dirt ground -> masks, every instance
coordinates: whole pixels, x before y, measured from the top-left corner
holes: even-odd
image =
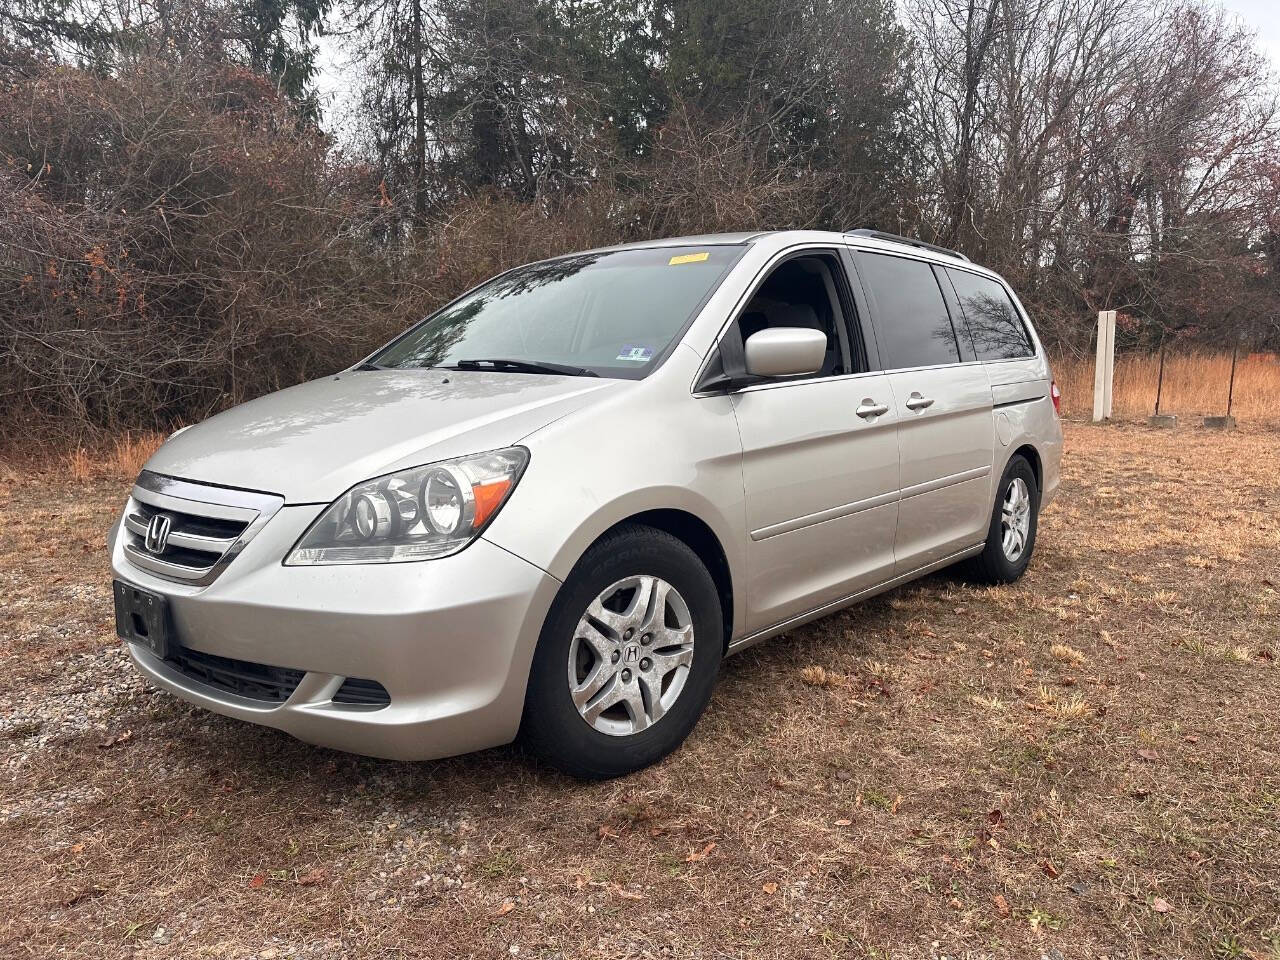
[[[1062,497],[1043,517],[1038,552],[1026,579],[1011,588],[976,589],[937,575],[728,660],[711,707],[685,748],[659,766],[614,783],[584,785],[538,769],[510,748],[438,763],[405,764],[368,760],[306,746],[278,733],[199,712],[137,680],[113,634],[104,536],[128,484],[17,476],[0,486],[0,950],[2,957],[853,957],[1280,957],[1280,432],[1259,427],[1232,434],[1071,425]]]

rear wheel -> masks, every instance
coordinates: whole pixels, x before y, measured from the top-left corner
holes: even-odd
[[[692,729],[709,700],[722,652],[722,615],[715,585],[704,565],[686,544],[665,532],[642,526],[627,526],[610,533],[588,550],[562,586],[542,631],[529,680],[521,738],[538,757],[569,774],[591,780],[618,776],[651,764],[677,748]]]
[[[1036,541],[1040,495],[1033,468],[1023,456],[1018,455],[1010,459],[998,486],[986,544],[982,553],[968,561],[964,571],[975,581],[992,585],[1011,583],[1020,578],[1029,564]]]

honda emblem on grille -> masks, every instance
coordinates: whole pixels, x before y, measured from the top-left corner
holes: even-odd
[[[147,550],[154,554],[162,553],[166,547],[171,528],[171,518],[167,515],[158,512],[151,518],[147,528],[144,543]]]

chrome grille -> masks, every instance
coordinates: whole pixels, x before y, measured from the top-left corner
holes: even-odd
[[[284,503],[280,496],[194,483],[144,471],[137,480],[125,510],[122,527],[123,551],[132,564],[160,577],[199,586],[210,584]]]

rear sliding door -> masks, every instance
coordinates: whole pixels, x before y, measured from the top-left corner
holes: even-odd
[[[976,360],[968,337],[959,337],[940,282],[947,282],[929,262],[908,257],[859,251],[854,255],[862,285],[868,296],[881,363],[887,374],[897,417],[900,457],[900,497],[895,544],[895,569],[898,576],[945,558],[983,541],[992,509],[993,418],[991,389],[984,366]]]

